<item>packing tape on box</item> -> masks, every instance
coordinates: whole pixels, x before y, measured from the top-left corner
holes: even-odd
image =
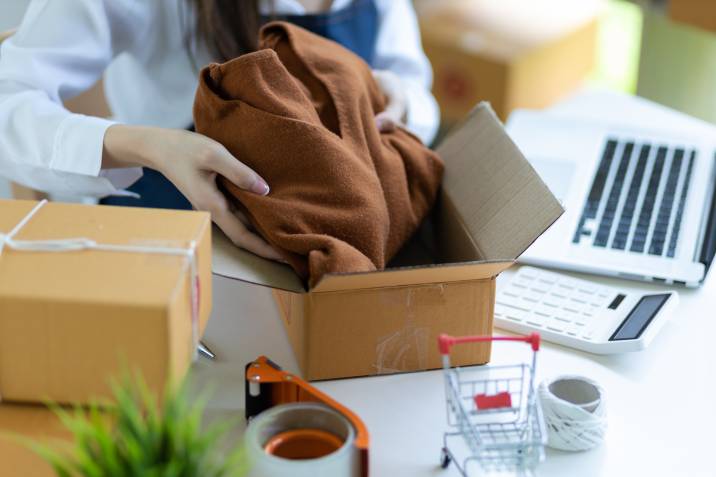
[[[548,435],[548,445],[556,449],[570,451],[579,451],[591,449],[602,443],[607,428],[606,409],[606,403],[603,389],[594,381],[585,377],[573,375],[565,375],[543,381],[539,387],[539,396]]]
[[[417,326],[415,320],[415,307],[425,303],[425,299],[418,304],[416,297],[417,291],[413,289],[407,289],[404,296],[400,294],[396,296],[392,292],[389,297],[383,296],[383,300],[387,299],[396,303],[405,303],[405,312],[406,318],[402,328],[379,338],[376,345],[376,357],[373,366],[375,370],[374,374],[379,375],[399,373],[419,369],[427,369],[430,331],[428,327]],[[444,286],[440,284],[425,288],[421,291],[437,292],[440,302],[443,298]]]
[[[14,238],[21,230],[43,206],[47,204],[47,200],[42,200],[7,234],[0,233],[0,260],[5,247],[14,251],[33,252],[73,252],[87,250],[92,250],[110,252],[137,253],[184,257],[189,268],[191,288],[190,292],[192,331],[192,350],[196,360],[199,341],[199,319],[200,287],[196,257],[196,243],[192,240],[187,248],[153,246],[100,244],[91,239],[83,238],[74,238],[51,240],[18,240]]]

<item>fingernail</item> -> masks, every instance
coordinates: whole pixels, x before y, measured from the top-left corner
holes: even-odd
[[[395,129],[395,124],[390,118],[382,117],[378,117],[376,120],[376,124],[380,132],[389,132]]]
[[[264,196],[269,194],[270,190],[269,186],[268,185],[263,179],[259,178],[257,178],[252,188],[252,192]]]

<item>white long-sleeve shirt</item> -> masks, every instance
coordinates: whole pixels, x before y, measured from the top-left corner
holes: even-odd
[[[0,46],[0,175],[31,188],[64,195],[89,196],[123,195],[124,189],[141,176],[141,169],[100,170],[105,130],[115,122],[185,129],[192,123],[192,107],[198,74],[187,53],[183,36],[194,19],[187,18],[188,8],[182,8],[186,0],[33,0],[17,32]],[[438,123],[438,108],[430,92],[432,72],[421,45],[415,12],[409,0],[376,0],[379,17],[378,36],[373,67],[394,72],[401,78],[408,101],[407,127],[428,143],[434,138]],[[105,93],[113,116],[110,120],[69,113],[62,105],[62,101],[75,96],[92,86],[104,74]],[[274,4],[277,14],[305,14],[304,8],[295,0],[276,0]],[[195,53],[199,66],[212,61],[206,47],[199,47]],[[351,0],[334,0],[331,9],[338,10],[347,7]],[[268,1],[261,6],[268,13]]]

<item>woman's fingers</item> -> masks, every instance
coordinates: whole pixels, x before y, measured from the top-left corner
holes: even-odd
[[[236,245],[265,258],[279,261],[283,261],[283,257],[269,244],[261,237],[250,230],[246,224],[242,223],[242,219],[238,217],[226,198],[215,186],[215,172],[205,176],[201,176],[206,185],[192,203],[198,209],[210,212],[212,220],[228,237]],[[245,221],[245,216],[239,212]]]
[[[251,230],[249,221],[243,213],[231,207],[225,197],[214,186],[209,199],[213,205],[210,209],[212,215],[212,219],[231,240],[236,245],[265,258],[274,260],[283,261],[283,257],[269,244],[260,236]],[[206,161],[206,168],[210,171],[211,183],[216,174],[220,174],[238,187],[262,195],[268,195],[269,187],[264,180],[257,173],[234,157],[222,146],[217,143]]]
[[[378,129],[381,133],[385,133],[394,131],[396,129],[397,125],[394,119],[389,115],[384,112],[380,112],[375,118],[376,125]]]
[[[229,206],[224,197],[217,190],[217,194],[223,202],[221,207],[212,213],[213,220],[232,241],[238,246],[265,258],[274,260],[283,261],[283,257],[269,244],[260,236],[251,230],[249,221],[243,212]],[[212,168],[214,172],[220,174],[239,187],[261,195],[267,195],[270,190],[268,185],[258,174],[235,158],[224,149],[213,160]]]
[[[223,194],[217,188],[216,175],[220,174],[241,188],[262,195],[268,194],[269,188],[265,181],[253,170],[235,158],[219,143],[203,135],[182,130],[117,125],[110,128],[111,132],[105,136],[105,146],[108,163],[117,167],[125,167],[136,165],[151,167],[160,171],[185,195],[196,209],[210,212],[213,220],[236,245],[266,258],[283,261],[281,255],[261,237],[249,229],[249,223],[245,216],[237,217]],[[114,156],[125,158],[120,161]]]
[[[258,255],[271,260],[283,261],[283,257],[269,244],[262,238],[258,235],[252,232],[232,213],[227,209],[225,212],[212,215],[212,219],[231,240],[236,245]]]
[[[255,193],[259,195],[266,195],[271,191],[266,181],[250,168],[231,155],[223,146],[217,145],[216,150],[212,151],[208,159],[207,167],[223,176],[238,187]]]
[[[381,132],[389,132],[393,130],[400,124],[404,123],[407,112],[407,99],[403,90],[400,78],[390,71],[378,70],[372,72],[376,81],[388,100],[385,110],[376,115],[376,125]]]
[[[251,229],[251,225],[249,220],[248,219],[248,218],[242,211],[237,209],[233,207],[231,207],[231,211],[247,228]]]

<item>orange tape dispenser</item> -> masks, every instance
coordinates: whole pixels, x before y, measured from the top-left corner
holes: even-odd
[[[247,365],[245,377],[246,418],[249,424],[246,435],[246,443],[253,468],[249,475],[300,476],[331,475],[337,477],[369,477],[369,436],[366,426],[356,414],[297,376],[285,371],[266,357],[262,356]]]

